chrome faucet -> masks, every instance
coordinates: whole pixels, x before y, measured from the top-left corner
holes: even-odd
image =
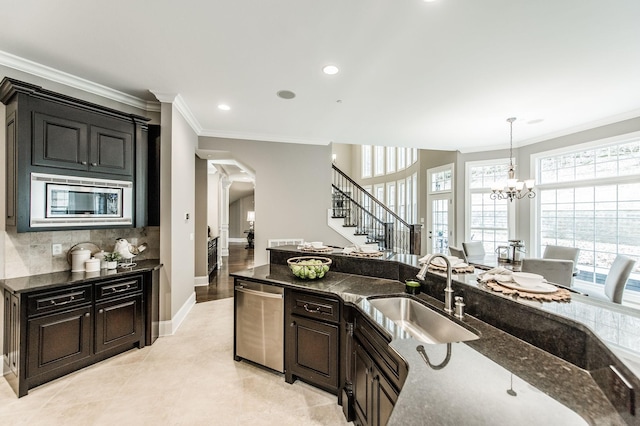
[[[446,255],[440,254],[434,254],[426,259],[426,261],[416,276],[418,278],[421,280],[425,280],[426,273],[430,262],[434,259],[439,257],[443,259],[446,265],[446,285],[444,299],[444,308],[445,312],[451,315],[453,314],[453,294],[454,292],[452,288],[452,268],[451,264],[449,260]]]

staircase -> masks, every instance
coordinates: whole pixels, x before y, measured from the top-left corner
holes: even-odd
[[[409,224],[363,188],[347,175],[334,165],[332,165],[333,171],[332,194],[332,208],[328,213],[328,225],[349,241],[356,245],[371,244],[376,244],[380,250],[390,250],[397,253],[412,254],[420,254],[421,230],[421,224]]]

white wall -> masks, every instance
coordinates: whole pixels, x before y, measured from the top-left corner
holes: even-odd
[[[195,150],[197,143],[197,136],[173,103],[163,102],[161,106],[161,177],[160,190],[161,194],[160,259],[164,266],[161,270],[161,307],[160,311],[161,321],[171,321],[171,324],[166,324],[161,333],[166,334],[175,330],[195,301],[194,294],[194,248],[195,228],[194,224],[195,204]],[[189,219],[185,218],[188,213]]]
[[[207,198],[208,202],[207,209],[207,223],[211,230],[211,236],[216,237],[220,235],[219,208],[220,186],[220,174],[217,173],[207,175],[208,183],[208,194]]]
[[[342,246],[350,243],[327,226],[327,212],[331,205],[331,146],[326,146],[280,143],[206,137],[199,137],[199,150],[222,150],[231,152],[234,157],[255,170],[255,208],[256,214],[255,265],[268,264],[268,255],[266,248],[268,239],[293,238],[302,238],[308,241],[323,241],[327,244]]]

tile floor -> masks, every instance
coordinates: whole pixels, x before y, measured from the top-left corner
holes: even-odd
[[[32,390],[25,397],[18,399],[4,379],[0,378],[0,425],[160,425],[347,425],[336,397],[299,381],[291,385],[284,382],[283,376],[246,363],[233,361],[233,298],[227,298],[195,305],[175,335],[160,338],[151,346],[139,350],[135,349]]]

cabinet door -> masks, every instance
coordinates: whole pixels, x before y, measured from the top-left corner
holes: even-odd
[[[372,373],[372,396],[373,400],[372,407],[372,424],[376,426],[383,426],[387,424],[394,406],[398,398],[398,394],[391,384],[386,378],[375,366]]]
[[[95,352],[98,353],[122,345],[140,343],[143,336],[143,311],[142,294],[137,295],[96,304],[95,339]]]
[[[287,355],[294,357],[289,364],[291,373],[309,382],[331,391],[337,392],[338,386],[338,354],[339,330],[337,325],[322,322],[296,316],[292,316],[290,335],[294,343],[294,349]]]
[[[362,425],[368,425],[372,424],[372,406],[373,398],[372,394],[371,377],[373,366],[373,362],[365,350],[358,342],[354,340],[353,365],[353,385],[354,407],[356,415]]]
[[[113,129],[109,129],[91,125],[89,171],[113,174],[131,176],[133,172],[133,137],[132,133]]]
[[[92,356],[91,355],[91,306],[85,307],[28,320],[28,358],[27,377],[32,377]]]
[[[35,112],[33,118],[32,165],[61,168],[73,170],[87,170],[88,164],[88,125],[82,122]]]

